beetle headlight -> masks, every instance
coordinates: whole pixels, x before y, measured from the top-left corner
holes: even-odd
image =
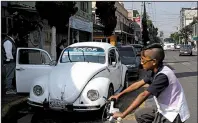
[[[96,90],[89,90],[87,93],[87,97],[92,101],[94,101],[98,99],[99,97],[99,92]]]
[[[33,87],[33,93],[37,96],[39,96],[43,94],[43,90],[41,86],[37,85]]]

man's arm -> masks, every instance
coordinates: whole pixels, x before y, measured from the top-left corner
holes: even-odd
[[[153,81],[151,85],[149,85],[148,89],[142,93],[138,95],[138,96],[132,104],[122,113],[123,117],[124,117],[132,111],[136,109],[138,107],[151,95],[153,95],[157,97],[167,86],[168,88],[169,82],[167,76],[165,74],[161,73],[162,74],[157,75],[155,80]]]
[[[7,41],[4,42],[4,46],[6,54],[6,59],[7,57],[6,61],[10,61],[10,59],[13,59],[12,50],[12,43],[11,42],[7,40]]]
[[[120,93],[118,94],[118,98],[119,97],[126,93],[131,92],[138,89],[144,85],[146,84],[144,80],[143,79],[139,81],[132,84],[127,88]]]
[[[146,91],[142,92],[144,93],[139,94],[137,98],[135,100],[122,114],[123,116],[121,117],[126,117],[129,113],[139,107],[151,94],[150,92]]]

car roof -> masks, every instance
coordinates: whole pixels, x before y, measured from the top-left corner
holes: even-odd
[[[127,48],[132,48],[130,49],[134,50],[134,47],[130,45],[123,45],[119,47],[116,48],[119,50]]]
[[[106,51],[109,49],[114,47],[114,46],[108,43],[104,42],[78,42],[80,43],[75,43],[69,46],[69,47],[73,47],[86,46],[98,47],[102,48]]]
[[[137,47],[135,46],[142,47],[144,46],[140,44],[130,44],[135,47]]]

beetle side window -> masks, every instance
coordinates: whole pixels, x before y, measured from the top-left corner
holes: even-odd
[[[29,64],[36,65],[49,64],[50,60],[47,54],[46,53],[39,50],[27,49],[20,49],[19,52],[19,56],[18,63],[21,64]]]
[[[115,49],[111,49],[109,52],[109,62],[108,60],[109,65],[112,65],[112,62],[116,62],[117,64],[116,56]]]

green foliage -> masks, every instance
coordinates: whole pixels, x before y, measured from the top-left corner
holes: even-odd
[[[146,13],[146,9],[145,4],[144,2],[144,11],[142,19],[142,37],[143,45],[146,46],[147,46],[147,42],[150,40],[149,37],[148,27],[147,23],[148,17]]]
[[[182,35],[177,32],[174,33],[173,32],[170,36],[170,38],[172,38],[175,42],[177,45],[179,42],[179,37]]]
[[[160,31],[160,37],[163,37],[164,36],[164,32],[162,31]]]
[[[75,14],[78,10],[77,6],[76,8],[75,6],[76,2],[68,1],[70,2],[63,1],[65,2],[59,1],[37,1],[36,4],[36,8],[38,12],[41,17],[41,18],[46,19],[48,20],[48,24],[52,27],[52,26],[61,27],[59,28],[66,26],[68,24],[69,20],[70,17]]]
[[[27,38],[26,38],[30,32],[34,31],[40,28],[41,30],[42,28],[42,24],[38,15],[35,9],[29,8],[27,6],[16,4],[12,4],[8,3],[8,9],[7,9],[9,13],[13,20],[13,28],[17,30],[19,35],[19,42],[18,46],[27,46]],[[3,24],[2,26],[4,26]]]
[[[193,30],[192,26],[194,25],[192,24],[198,23],[198,17],[194,17],[196,18],[193,18],[193,22],[192,22],[188,25],[182,29],[180,30],[181,36],[185,39],[186,43],[188,41],[188,37],[191,35],[192,35]]]
[[[96,15],[100,18],[99,22],[100,20],[100,23],[104,25],[104,35],[107,36],[113,35],[112,34],[116,26],[117,22],[117,16],[116,18],[115,13],[116,9],[114,5],[115,5],[115,2],[100,1],[96,1],[96,5],[97,9],[96,10]]]
[[[139,12],[137,10],[133,10],[133,17],[138,17],[139,16]]]

